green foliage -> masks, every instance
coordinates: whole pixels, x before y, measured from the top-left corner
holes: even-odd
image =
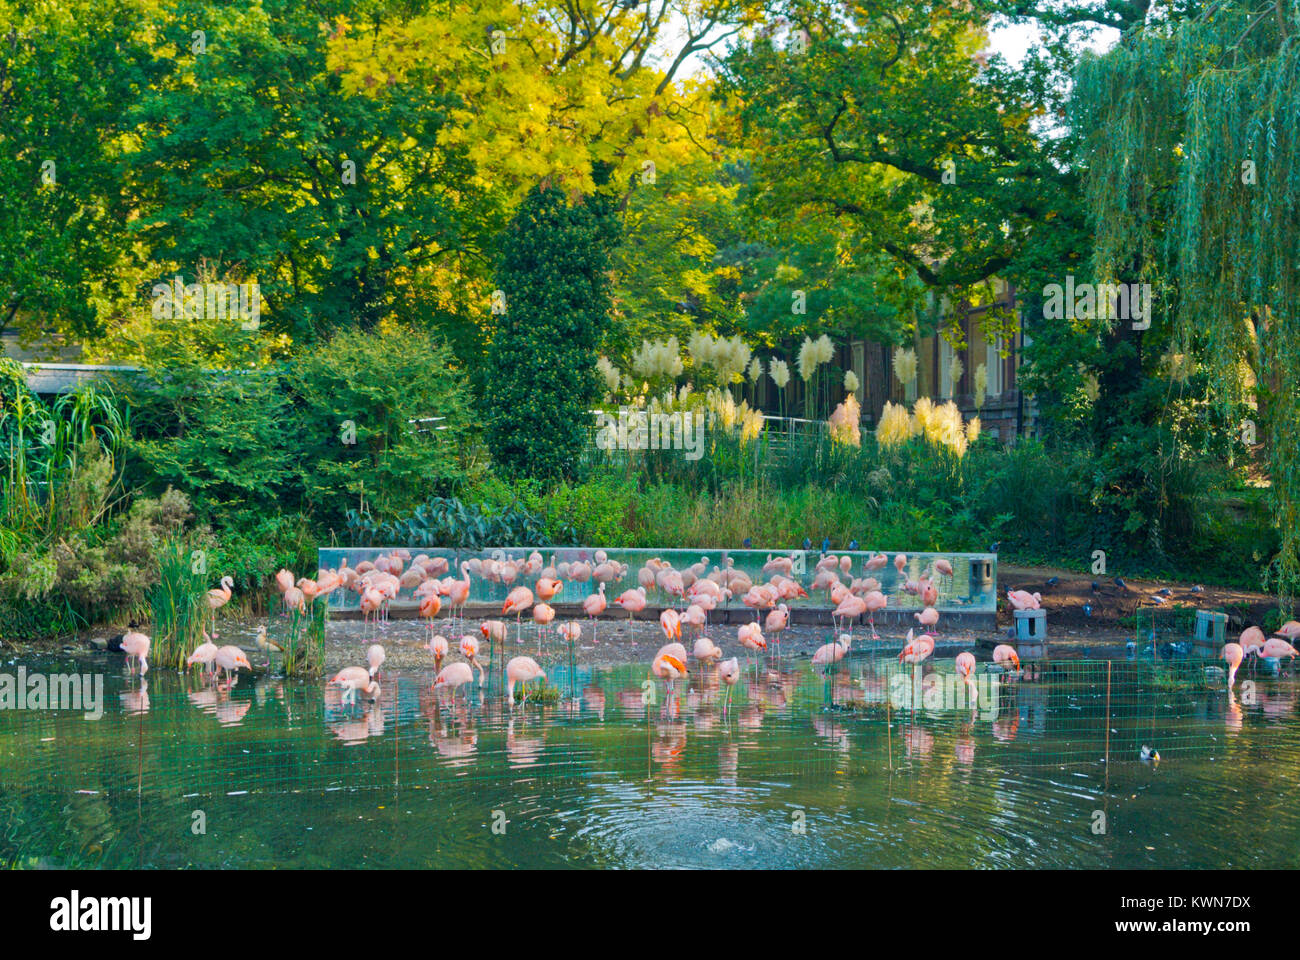
[[[193,558],[194,546],[187,541],[171,540],[156,549],[157,581],[149,595],[151,615],[151,636],[150,657],[157,665],[173,669],[182,669],[186,658],[202,641],[211,613],[207,599],[207,576],[197,568]]]
[[[615,222],[608,209],[609,201],[601,195],[581,197],[571,204],[559,187],[544,185],[533,189],[521,205],[504,238],[498,288],[505,296],[506,311],[495,331],[482,384],[489,443],[495,461],[508,473],[550,478],[574,476],[586,440],[586,428],[596,396],[595,361],[600,332],[609,315],[610,250],[617,238]]]
[[[463,374],[451,351],[428,331],[386,323],[374,332],[343,331],[294,360],[287,376],[297,402],[297,426],[283,440],[301,450],[299,478],[304,504],[319,523],[340,522],[352,503],[388,516],[411,509],[431,493],[449,493],[467,477],[466,463],[473,455],[469,405]]]
[[[541,517],[513,504],[492,509],[466,504],[454,498],[432,498],[409,515],[395,520],[379,522],[356,511],[349,511],[347,522],[354,543],[365,546],[401,545],[476,550],[489,546],[508,545],[548,546],[553,543],[552,530]],[[566,523],[560,522],[554,528],[562,542],[573,542],[573,529]]]

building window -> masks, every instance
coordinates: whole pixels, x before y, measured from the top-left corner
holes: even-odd
[[[952,361],[956,353],[946,339],[939,338],[939,367],[940,395],[942,399],[950,399],[954,396],[956,385],[952,381]]]
[[[1003,359],[1002,354],[1004,338],[999,336],[987,347],[987,381],[986,394],[990,397],[1000,396],[1004,388],[1003,381]]]
[[[859,384],[854,394],[860,405],[863,401],[866,379],[865,350],[865,344],[860,342],[852,345],[851,358],[852,370]]]

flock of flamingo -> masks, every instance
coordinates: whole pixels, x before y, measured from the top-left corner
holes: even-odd
[[[389,616],[390,603],[407,590],[417,602],[419,616],[429,622],[429,636],[425,648],[432,654],[436,673],[433,690],[454,692],[477,679],[481,688],[486,672],[480,658],[484,641],[505,648],[510,632],[505,619],[481,620],[477,636],[465,631],[464,613],[475,577],[509,587],[500,615],[516,619],[515,640],[522,643],[523,617],[531,617],[539,644],[550,629],[566,644],[577,644],[584,632],[580,620],[557,623],[553,603],[568,583],[596,582],[598,589],[582,598],[582,612],[593,622],[608,609],[606,585],[627,579],[631,568],[596,550],[592,560],[546,564],[536,550],[527,559],[469,559],[460,564],[461,578],[451,577],[449,560],[399,549],[349,568],[346,561],[337,570],[321,569],[314,580],[280,569],[275,578],[286,613],[306,614],[308,606],[343,588],[357,593],[370,636]],[[758,583],[728,560],[710,570],[707,556],[682,569],[655,557],[637,571],[638,586],[622,590],[611,602],[627,611],[633,636],[636,616],[650,604],[651,591],[658,591],[669,602],[658,618],[665,641],[650,663],[651,674],[672,688],[690,675],[689,661],[714,670],[729,691],[742,674],[738,657],[723,658],[724,651],[706,634],[709,613],[735,597],[754,612],[754,620],[739,624],[736,638],[749,664],[755,655],[766,656],[771,637],[780,663],[780,636],[792,623],[787,601],[809,593],[795,577],[795,556],[775,556],[767,559]],[[863,560],[863,577],[853,577],[853,557],[829,554],[817,562],[809,589],[826,592],[836,629],[836,639],[815,649],[812,666],[832,670],[852,649],[852,623],[866,614],[875,640],[875,614],[888,606],[888,598],[873,574],[891,562],[885,554],[874,554]],[[902,580],[908,557],[901,553],[892,558],[903,591],[919,597],[923,607],[913,615],[924,632],[908,631],[898,662],[917,666],[933,655],[939,619],[937,582],[954,575],[950,562],[937,558],[915,580]],[[1271,639],[1253,625],[1222,649],[1230,689],[1244,660],[1267,657],[1294,658],[1300,623],[1289,621]],[[377,642],[366,647],[367,666],[345,667],[329,681],[343,689],[345,700],[378,699],[385,649]],[[186,660],[186,666],[200,666],[211,677],[253,667],[238,645],[217,646],[204,630],[204,640]],[[545,672],[534,658],[520,655],[505,663],[506,694],[512,705],[517,685],[526,703],[529,682],[546,680]],[[148,670],[149,637],[132,631],[121,638],[129,669],[138,659],[141,675]],[[225,576],[206,596],[215,638],[215,613],[231,599],[233,580]],[[955,672],[976,696],[976,659],[964,651],[954,658]],[[993,663],[1018,673],[1021,665],[1015,647],[999,643],[992,652]],[[1023,591],[1007,591],[1014,609],[1039,609],[1042,597]],[[255,640],[270,662],[282,645],[269,637],[263,625]],[[454,644],[435,630],[435,621],[445,608],[449,634],[462,634]],[[694,632],[691,651],[682,643],[684,627]],[[521,578],[535,578],[533,586],[510,586]],[[450,660],[453,650],[463,659]]]

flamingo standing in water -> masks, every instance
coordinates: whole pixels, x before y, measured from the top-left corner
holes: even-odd
[[[652,673],[657,677],[666,681],[669,693],[673,692],[675,680],[688,677],[685,648],[681,644],[671,643],[664,646],[655,657],[651,664]]]
[[[211,633],[214,638],[218,635],[215,629],[216,611],[228,603],[232,596],[233,578],[227,575],[221,578],[218,588],[210,589],[207,593],[207,600],[212,623]]]
[[[959,654],[955,660],[957,672],[969,689],[969,696],[972,707],[976,706],[978,699],[978,693],[974,677],[976,666],[975,658],[968,650]]]
[[[823,667],[827,673],[833,666],[841,661],[850,649],[852,640],[850,634],[841,634],[835,642],[823,645],[816,650],[812,659],[812,665]]]
[[[1224,645],[1220,657],[1228,663],[1227,684],[1230,692],[1234,684],[1237,671],[1244,658],[1244,649],[1239,643],[1229,642]]]
[[[1244,656],[1263,657],[1262,651],[1266,638],[1264,632],[1257,626],[1250,626],[1243,631],[1239,638],[1239,644],[1242,648]],[[1252,670],[1256,661],[1252,660]]]
[[[369,667],[369,672],[372,677],[378,676],[382,665],[386,659],[386,652],[381,644],[375,643],[368,647],[366,656]]]
[[[693,655],[698,659],[704,661],[716,661],[721,658],[722,652],[720,648],[708,637],[702,636],[695,642],[693,649]]]
[[[471,580],[468,563],[464,562],[461,566],[462,579],[445,581],[442,586],[442,592],[447,598],[447,603],[453,614],[452,621],[452,633],[456,633],[456,625],[458,621],[455,611],[459,610],[463,619],[464,608],[468,601],[471,585]]]
[[[442,663],[448,652],[449,648],[449,644],[445,637],[439,635],[431,638],[426,648],[435,656],[435,669],[440,671]]]
[[[850,593],[841,600],[832,613],[833,618],[837,621],[844,620],[850,623],[849,629],[851,634],[851,621],[857,618],[868,609],[867,599]]]
[[[516,683],[521,684],[523,695],[523,701],[526,705],[527,693],[527,682],[536,679],[546,680],[546,674],[534,659],[524,656],[519,656],[510,660],[506,667],[507,689],[508,700],[512,707],[514,703],[514,688]]]
[[[740,675],[738,660],[734,657],[718,663],[717,670],[718,677],[727,685],[727,693],[723,712],[725,717],[729,705],[732,689],[738,680]]]
[[[342,687],[344,702],[356,702],[358,690],[371,700],[377,701],[381,692],[379,683],[373,679],[372,674],[364,667],[347,667],[342,670],[329,681],[329,685],[337,685]]]
[[[1291,662],[1300,653],[1290,642],[1277,638],[1270,638],[1264,644],[1262,650],[1262,656],[1270,658],[1287,659]]]
[[[140,666],[140,675],[147,673],[149,668],[147,659],[150,647],[150,638],[146,635],[136,632],[129,632],[123,635],[121,642],[121,648],[125,654],[125,660],[129,673],[134,673],[133,661],[138,659]]]
[[[440,689],[451,688],[453,700],[457,689],[473,681],[473,671],[470,665],[464,662],[454,662],[441,669],[434,680],[433,689],[435,696]],[[467,689],[466,694],[467,701],[469,695]]]
[[[219,648],[214,659],[216,664],[224,673],[228,683],[232,672],[237,672],[239,668],[252,669],[244,651],[237,646],[231,645],[226,645]]]
[[[681,616],[675,609],[669,608],[662,612],[659,619],[661,627],[666,637],[669,641],[680,640],[681,636]]]
[[[201,665],[205,674],[215,672],[213,664],[218,648],[208,638],[205,632],[205,641],[195,648],[194,652],[187,658],[186,663],[187,667],[197,664]],[[264,635],[265,628],[263,626],[259,635]]]
[[[932,606],[927,606],[921,611],[914,614],[915,619],[920,623],[922,627],[931,628],[938,624],[939,614],[936,608]]]
[[[480,645],[478,639],[466,634],[460,639],[459,649],[470,665],[479,670],[479,686],[482,687],[484,683],[484,667],[478,659],[478,654],[480,650]]]
[[[1017,650],[1013,646],[1006,644],[999,644],[994,648],[993,655],[993,662],[998,664],[1013,663],[1015,672],[1019,672],[1021,668]]]
[[[914,639],[913,631],[909,628],[904,649],[900,652],[899,657],[900,662],[917,665],[924,661],[934,651],[934,640],[928,635],[924,634]]]

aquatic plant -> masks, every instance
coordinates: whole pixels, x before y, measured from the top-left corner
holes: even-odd
[[[210,610],[207,599],[208,581],[205,565],[199,562],[194,547],[185,541],[173,540],[162,546],[157,555],[158,579],[149,596],[151,615],[151,637],[150,660],[160,666],[181,669],[187,656],[202,642]]]

